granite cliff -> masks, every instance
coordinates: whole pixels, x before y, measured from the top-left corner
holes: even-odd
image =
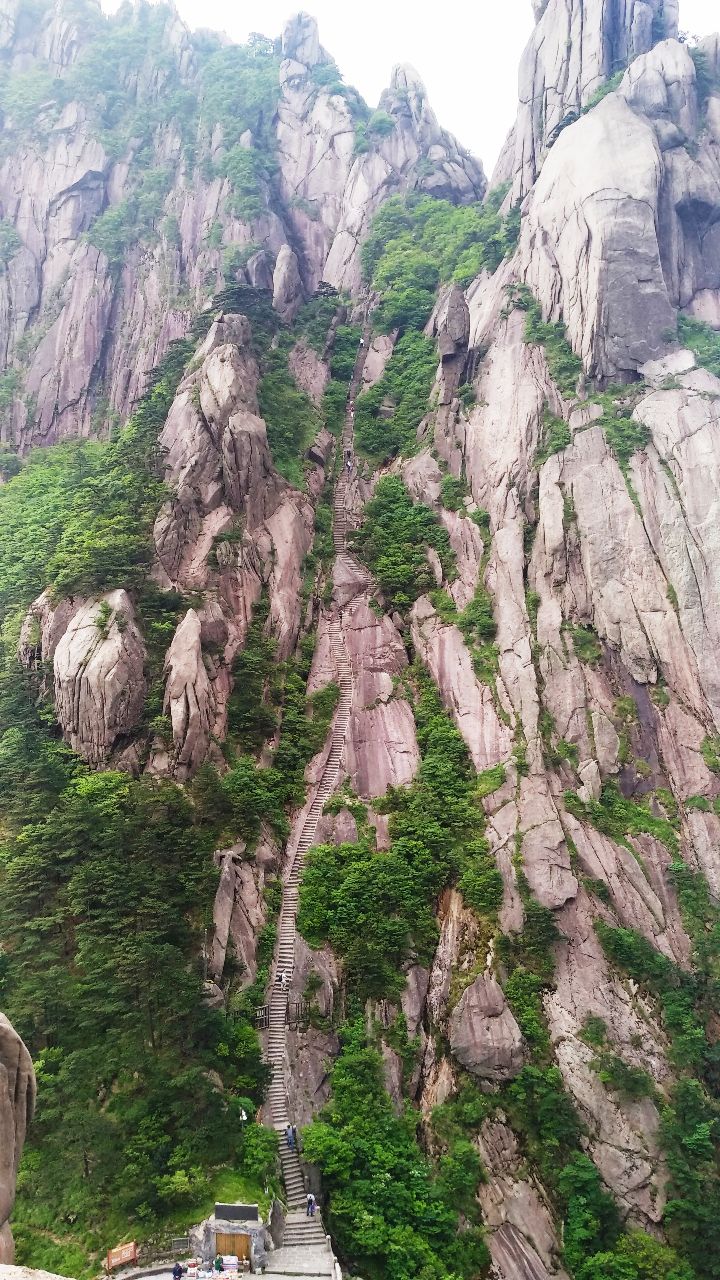
[[[208,927],[194,935],[202,971],[182,1018],[214,1017],[228,1057],[227,1013],[250,1021],[270,979],[280,890],[320,794],[323,808],[303,872],[282,1077],[342,1258],[367,1275],[510,1280],[702,1280],[720,1275],[720,1148],[717,1074],[720,853],[720,597],[717,501],[720,478],[720,38],[687,44],[670,0],[535,0],[536,25],[520,69],[518,117],[489,190],[481,167],[437,122],[416,72],[398,67],[374,113],[343,82],[308,15],[293,17],[278,43],[257,37],[241,51],[185,29],[172,10],[122,12],[114,28],[88,4],[56,4],[41,30],[22,3],[4,6],[2,111],[10,139],[0,165],[3,464],[0,539],[13,569],[4,585],[5,669],[40,715],[47,768],[8,813],[10,906],[0,916],[11,1015],[37,1053],[74,1043],[14,967],[25,895],[48,916],[27,855],[143,795],[182,810],[216,870],[203,884]],[[56,964],[93,967],[75,931],[87,874],[78,851],[69,889],[61,877],[50,901],[65,950]],[[6,696],[2,767],[17,788],[15,754],[32,712]],[[240,1074],[214,1082],[228,1109],[241,1093],[261,1107],[263,1081]],[[89,94],[86,66],[97,80],[113,31],[122,35],[117,83]],[[124,1069],[103,1061],[102,1100],[87,1094],[98,1123]],[[110,1187],[89,1137],[88,1184]],[[54,465],[62,482],[49,514],[32,506],[38,488],[56,495]],[[139,495],[136,527],[122,525],[124,493]],[[62,1079],[69,1093],[86,1084],[80,1057]],[[156,1177],[156,1220],[174,1193]],[[180,834],[157,823],[156,850]]]

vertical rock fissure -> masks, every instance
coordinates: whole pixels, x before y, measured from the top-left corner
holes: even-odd
[[[330,744],[325,765],[310,806],[299,820],[299,835],[290,837],[285,871],[272,985],[268,1000],[268,1024],[266,1056],[272,1072],[268,1098],[269,1119],[272,1126],[280,1135],[280,1157],[288,1210],[283,1245],[318,1246],[326,1242],[325,1232],[319,1214],[312,1218],[305,1215],[306,1186],[298,1150],[285,1140],[285,1131],[292,1122],[288,1103],[286,1046],[289,992],[294,970],[296,926],[300,882],[305,856],[315,842],[318,824],[326,802],[337,786],[351,709],[353,686],[352,671],[342,629],[343,614],[352,604],[342,607],[333,604],[329,619],[330,647],[336,667],[340,696],[330,733]],[[355,396],[360,385],[367,347],[368,330],[366,326],[356,360],[348,394],[342,438],[342,471],[335,488],[333,504],[333,538],[335,558],[347,554],[347,509],[349,490],[346,458],[353,449]]]

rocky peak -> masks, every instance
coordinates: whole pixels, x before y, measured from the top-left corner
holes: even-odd
[[[290,17],[284,28],[282,36],[282,52],[284,58],[309,67],[330,61],[329,56],[320,44],[317,20],[307,13],[301,11]]]
[[[519,104],[517,122],[495,171],[501,176],[511,173],[514,200],[522,198],[532,187],[547,152],[562,125],[577,116],[598,88],[608,79],[661,40],[678,35],[678,0],[566,0],[533,0],[536,25],[523,54],[519,74]]]

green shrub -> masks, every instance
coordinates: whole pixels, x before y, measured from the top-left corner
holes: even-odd
[[[618,88],[624,76],[624,67],[616,72],[610,77],[600,86],[596,89],[586,104],[582,109],[582,114],[589,112],[601,101],[607,96]]]
[[[610,410],[605,412],[596,425],[600,425],[624,475],[627,476],[631,459],[635,453],[644,449],[650,441],[650,431],[644,424],[632,418],[630,407],[621,407],[614,412]]]
[[[347,395],[347,388],[346,384],[331,378],[326,386],[322,403],[322,413],[325,427],[334,435],[339,436],[342,432],[345,418]]]
[[[559,322],[543,322],[540,306],[526,288],[521,288],[513,301],[515,305],[521,304],[526,313],[525,334],[525,342],[542,346],[545,354],[550,374],[564,398],[570,400],[575,398],[578,379],[582,372],[582,362],[574,353],[566,338],[564,326]]]
[[[464,481],[447,473],[442,476],[440,493],[442,505],[445,509],[456,512],[464,510],[464,501],[468,494],[467,486]]]
[[[592,666],[597,664],[602,658],[602,646],[597,635],[590,625],[575,625],[567,628],[572,638],[575,654],[579,661]]]
[[[51,113],[51,119],[57,117],[57,109],[62,90],[61,82],[43,68],[36,67],[25,71],[16,71],[4,76],[0,91],[0,107],[5,118],[4,126],[21,135],[38,126],[41,109],[48,104],[55,109]]]
[[[678,337],[683,346],[689,348],[694,354],[699,365],[707,369],[716,376],[720,378],[720,333],[709,325],[692,317],[681,314],[678,319]]]
[[[611,1090],[620,1094],[623,1098],[634,1101],[647,1097],[653,1097],[655,1093],[654,1083],[646,1071],[628,1064],[620,1056],[604,1051],[596,1057],[591,1064],[601,1081]]]
[[[468,861],[457,884],[465,903],[480,915],[492,920],[496,919],[503,897],[503,879],[485,840],[475,840],[465,847],[465,856]]]
[[[607,1025],[604,1019],[596,1015],[591,1014],[587,1014],[584,1019],[582,1028],[580,1032],[580,1038],[593,1047],[601,1048],[605,1045],[607,1038]]]
[[[361,252],[364,276],[383,296],[375,321],[383,332],[388,332],[396,326],[422,328],[431,312],[437,283],[453,280],[465,286],[485,268],[493,271],[515,247],[519,231],[519,210],[503,220],[498,211],[508,188],[501,188],[491,194],[485,204],[456,206],[447,201],[416,194],[390,197],[377,213]]]
[[[124,261],[129,249],[137,243],[150,241],[155,234],[155,225],[161,216],[165,199],[170,188],[172,175],[170,169],[149,169],[140,175],[136,188],[119,204],[108,208],[95,220],[87,234],[89,241],[105,255],[111,267],[118,269]]]
[[[22,241],[12,222],[2,218],[0,220],[0,261],[6,266],[22,246]]]
[[[696,1280],[695,1274],[689,1266],[679,1258],[675,1250],[642,1232],[635,1230],[621,1237],[613,1251],[596,1253],[583,1264],[577,1273],[577,1280]]]
[[[248,222],[263,215],[267,207],[263,189],[269,177],[267,157],[257,150],[237,145],[226,153],[222,160],[220,168],[221,176],[226,177],[230,183],[231,191],[227,206],[241,221]]]
[[[268,601],[265,596],[255,607],[244,645],[233,665],[233,689],[228,702],[228,732],[242,753],[258,751],[278,726],[278,718],[274,707],[279,691],[270,687],[273,674],[277,669],[275,665],[276,642],[265,633],[269,611]]]
[[[338,309],[338,299],[336,295],[327,296],[323,294],[311,299],[301,307],[296,316],[293,327],[295,332],[304,339],[317,353],[322,353],[326,344],[330,327]]]
[[[453,576],[454,559],[447,532],[430,509],[423,504],[413,502],[399,476],[386,476],[381,479],[370,502],[366,505],[364,522],[353,538],[353,543],[375,577],[390,607],[403,609],[408,607],[434,582],[426,553],[428,547],[433,547],[438,553],[446,575]]]
[[[551,456],[562,451],[572,443],[572,436],[568,424],[561,418],[557,418],[546,410],[543,417],[543,426],[540,441],[534,459],[534,465],[539,468]]]
[[[259,387],[259,403],[261,415],[266,422],[269,445],[275,467],[289,482],[299,488],[303,482],[303,455],[322,426],[320,414],[308,397],[297,385],[290,374],[285,346],[281,345],[265,352],[262,364],[263,375]]]
[[[692,46],[688,49],[695,68],[696,87],[699,106],[701,110],[705,107],[713,89],[717,87],[717,81],[713,73],[708,56],[705,51],[696,46]]]
[[[358,450],[374,462],[381,462],[414,445],[418,426],[427,412],[438,361],[434,345],[430,340],[417,333],[407,333],[398,342],[380,380],[368,391],[358,397],[356,403],[355,437]]]
[[[614,781],[608,780],[603,786],[599,800],[582,801],[573,791],[564,792],[564,802],[567,810],[580,820],[588,821],[600,831],[620,843],[626,843],[626,836],[646,833],[663,843],[672,852],[677,852],[679,847],[678,837],[668,819],[654,817],[642,801],[623,797]]]
[[[250,130],[256,143],[269,150],[272,136],[272,121],[279,96],[279,59],[275,57],[271,42],[266,45],[250,42],[246,45],[231,45],[218,49],[207,58],[201,72],[201,92],[200,109],[201,119],[210,127],[217,123],[222,125],[225,145],[231,147],[246,130]]]
[[[590,1159],[585,1154],[575,1153],[560,1173],[558,1179],[558,1188],[566,1206],[563,1240],[563,1252],[566,1263],[574,1275],[587,1256],[613,1246],[620,1235],[620,1223],[618,1211],[610,1194],[604,1189],[597,1170]]]
[[[349,383],[353,375],[359,342],[362,335],[360,326],[338,325],[335,333],[330,361],[330,370],[332,378],[336,379],[345,384]]]
[[[344,1031],[342,1051],[331,1072],[331,1098],[317,1120],[302,1132],[305,1157],[320,1168],[327,1197],[327,1223],[343,1254],[358,1269],[371,1276],[392,1276],[394,1280],[417,1280],[420,1276],[435,1280],[469,1280],[485,1271],[490,1257],[477,1229],[459,1224],[459,1209],[477,1219],[473,1193],[481,1177],[480,1163],[469,1143],[459,1143],[443,1158],[437,1175],[414,1141],[414,1125],[410,1116],[396,1116],[384,1087],[381,1054],[366,1045],[362,1019]]]
[[[720,737],[716,736],[706,736],[701,745],[701,754],[706,765],[713,773],[720,773]]]
[[[710,802],[706,796],[698,795],[693,795],[686,798],[684,804],[686,809],[707,812],[711,810]]]

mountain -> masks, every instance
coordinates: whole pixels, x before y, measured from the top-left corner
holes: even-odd
[[[19,1177],[15,1221],[19,1260],[78,1277],[93,1274],[105,1245],[124,1236],[156,1240],[201,1221],[219,1198],[285,1197],[289,1240],[303,1235],[295,1215],[307,1176],[343,1265],[375,1280],[712,1280],[719,1275],[720,703],[717,500],[720,452],[720,36],[687,44],[671,0],[535,0],[536,24],[520,68],[518,116],[489,189],[481,165],[438,125],[416,72],[398,67],[374,112],[343,81],[307,14],[291,18],[279,42],[256,35],[243,47],[185,28],[171,9],[134,5],[108,20],[87,0],[3,7],[0,327],[5,355],[0,523],[2,876],[0,998],[34,1059],[39,1099]],[[287,1121],[301,1125],[304,1167],[276,1138]]]

